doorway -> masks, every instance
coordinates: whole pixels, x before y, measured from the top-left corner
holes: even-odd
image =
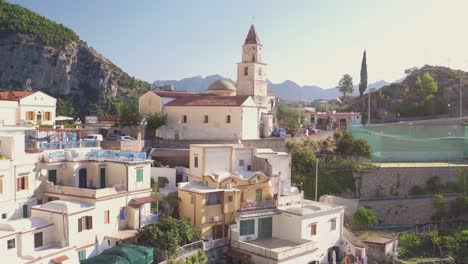
[[[262,218],[258,219],[258,238],[261,239],[267,239],[272,238],[272,217],[268,217],[266,218]]]
[[[48,173],[48,181],[53,183],[55,186],[57,183],[57,170],[49,170]]]
[[[79,170],[79,188],[87,188],[87,170],[84,168],[83,168]]]

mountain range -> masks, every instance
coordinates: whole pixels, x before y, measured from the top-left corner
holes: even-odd
[[[342,96],[342,93],[336,88],[322,88],[318,86],[308,85],[301,86],[293,81],[289,80],[279,83],[273,83],[268,80],[268,89],[273,92],[274,92],[277,97],[286,101],[296,101],[300,100],[309,101],[320,99],[330,100]],[[217,74],[204,77],[200,76],[200,75],[188,78],[184,78],[180,80],[158,80],[153,83],[154,85],[158,86],[166,84],[169,85],[173,85],[178,91],[186,91],[198,93],[204,92],[209,85],[217,80],[224,79],[232,82],[234,81]],[[382,80],[377,82],[369,84],[368,87],[378,89],[391,83]],[[359,95],[358,85],[354,85],[354,91],[351,95]]]

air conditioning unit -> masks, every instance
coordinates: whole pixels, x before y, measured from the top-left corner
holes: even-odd
[[[219,221],[219,216],[214,216],[213,219],[214,223],[215,222]]]

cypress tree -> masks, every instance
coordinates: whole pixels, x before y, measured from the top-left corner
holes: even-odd
[[[362,97],[367,87],[368,82],[367,71],[366,55],[366,51],[364,50],[362,62],[361,67],[360,77],[359,92],[361,97]]]

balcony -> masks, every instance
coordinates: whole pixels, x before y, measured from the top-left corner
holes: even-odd
[[[307,240],[303,240],[303,243],[298,243],[294,242],[284,239],[275,237],[264,239],[259,239],[247,242],[238,240],[239,236],[237,230],[232,230],[231,236],[232,236],[231,244],[232,248],[237,249],[263,257],[280,261],[290,257],[297,256],[306,253],[311,253],[319,248],[316,242],[312,242]]]
[[[55,185],[50,182],[46,182],[45,187],[45,192],[50,193],[62,195],[77,196],[87,198],[96,199],[107,196],[117,194],[120,192],[125,191],[123,186],[117,186],[105,188],[97,189],[80,188],[67,186]]]
[[[83,141],[53,142],[47,142],[43,141],[45,142],[26,142],[25,145],[25,151],[29,153],[35,153],[44,151],[49,150],[63,150],[81,148],[95,148],[100,147],[100,145],[99,141]]]
[[[241,205],[239,211],[248,211],[253,210],[268,209],[272,209],[276,208],[276,205],[274,201],[270,200],[262,200],[260,201],[247,201],[241,202]]]

